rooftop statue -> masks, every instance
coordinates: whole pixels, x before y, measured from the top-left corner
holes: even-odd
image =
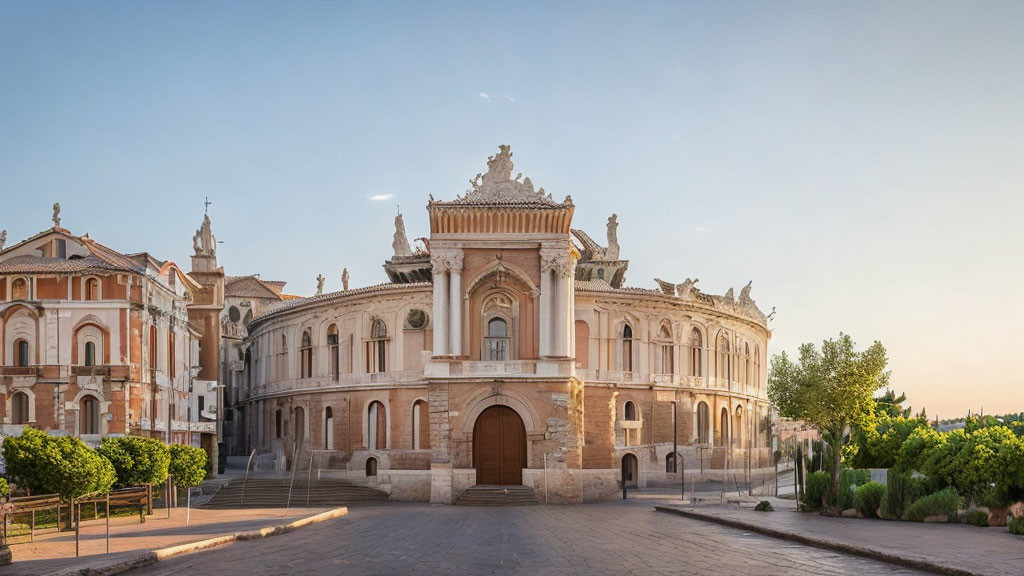
[[[395,230],[393,238],[393,248],[395,257],[408,257],[413,255],[406,235],[406,231],[402,214],[399,212],[395,218],[394,222],[395,226]]]
[[[210,220],[208,215],[204,215],[204,220],[200,228],[193,237],[193,247],[196,256],[216,256],[216,240],[212,233]]]
[[[514,165],[512,158],[513,154],[509,145],[500,145],[498,154],[488,157],[488,169],[486,173],[479,173],[469,181],[471,188],[463,195],[458,196],[454,202],[458,204],[481,204],[527,202],[539,203],[547,205],[557,205],[542,188],[535,190],[531,178],[523,178],[519,172],[513,180],[512,176]],[[571,203],[571,200],[567,198],[566,202]]]
[[[344,292],[349,290],[349,272],[347,268],[344,268],[341,278]]]
[[[2,250],[4,245],[6,241],[7,233],[6,229],[1,231],[0,232],[0,250]]]
[[[53,203],[53,213],[52,218],[55,228],[60,227],[61,220],[60,215],[61,207],[59,203]]]
[[[742,288],[740,293],[739,302],[744,305],[753,303],[753,301],[750,297],[750,293],[752,282],[751,280],[747,285]]]
[[[583,251],[581,255],[582,259],[586,261],[617,261],[619,258],[619,246],[617,240],[617,214],[613,214],[608,218],[607,229],[607,237],[608,247],[601,246],[582,230],[571,229],[572,234],[583,244]]]
[[[325,279],[322,274],[318,274],[317,281],[316,295],[318,296],[323,294],[323,290],[325,281]]]

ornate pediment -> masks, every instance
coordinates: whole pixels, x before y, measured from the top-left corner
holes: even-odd
[[[571,204],[571,198],[567,197],[562,203],[555,202],[542,188],[536,189],[529,177],[524,179],[521,172],[512,178],[514,166],[509,145],[500,145],[498,154],[488,158],[488,169],[486,173],[479,173],[469,181],[471,188],[454,200],[445,204],[468,205],[534,205],[541,207]]]

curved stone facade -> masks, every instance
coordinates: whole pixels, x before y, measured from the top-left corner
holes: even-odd
[[[703,295],[690,280],[678,285],[658,280],[658,290],[623,287],[627,261],[620,260],[615,217],[609,219],[606,247],[570,226],[574,207],[570,197],[559,203],[527,180],[511,179],[511,152],[504,146],[465,194],[449,202],[429,200],[431,235],[423,250],[409,247],[401,217],[397,218],[393,258],[385,264],[391,283],[282,302],[257,315],[248,326],[243,373],[245,451],[255,450],[262,464],[347,479],[385,489],[396,499],[452,503],[480,478],[527,485],[548,502],[576,502],[607,498],[626,485],[679,484],[671,456],[674,443],[687,476],[721,477],[724,470],[765,467],[770,462],[770,413],[766,396],[767,345],[771,334],[746,285],[739,297]]]

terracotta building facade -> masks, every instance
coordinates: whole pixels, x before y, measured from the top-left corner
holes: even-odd
[[[6,233],[0,233],[0,414],[3,435],[18,435],[24,427],[75,436],[95,446],[107,435],[142,435],[176,443],[191,443],[209,449],[216,444],[213,419],[200,418],[201,406],[215,412],[215,389],[196,380],[204,335],[201,327],[190,321],[190,305],[204,287],[172,261],[161,261],[144,252],[127,254],[114,250],[87,236],[77,236],[60,226],[60,206],[54,204],[53,227],[19,243],[3,248]],[[215,373],[218,361],[215,356],[212,361]]]
[[[559,202],[520,174],[513,179],[512,152],[504,145],[464,194],[447,201],[428,199],[430,237],[415,251],[408,243],[402,215],[397,216],[392,258],[384,264],[389,283],[270,304],[248,321],[240,352],[241,407],[238,447],[256,453],[261,465],[287,470],[312,466],[320,477],[337,477],[387,490],[393,499],[452,503],[474,485],[525,485],[548,502],[584,502],[610,497],[623,486],[678,485],[681,472],[719,478],[730,468],[770,466],[771,420],[766,392],[767,320],[751,299],[749,283],[738,295],[707,296],[689,279],[679,285],[658,280],[656,289],[631,288],[624,285],[628,261],[620,259],[616,216],[609,218],[605,246],[571,225],[575,206],[570,196]]]

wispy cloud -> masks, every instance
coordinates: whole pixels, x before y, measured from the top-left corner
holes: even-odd
[[[516,100],[514,96],[506,96],[506,99],[510,102],[515,102],[515,100]]]
[[[395,194],[377,194],[366,197],[371,201],[377,202],[378,201],[383,201],[391,199]]]
[[[694,228],[694,231],[699,234],[703,234],[706,233],[706,229],[703,227],[698,226]]]
[[[482,92],[479,94],[479,98],[488,101],[490,101],[490,97],[486,92]]]

